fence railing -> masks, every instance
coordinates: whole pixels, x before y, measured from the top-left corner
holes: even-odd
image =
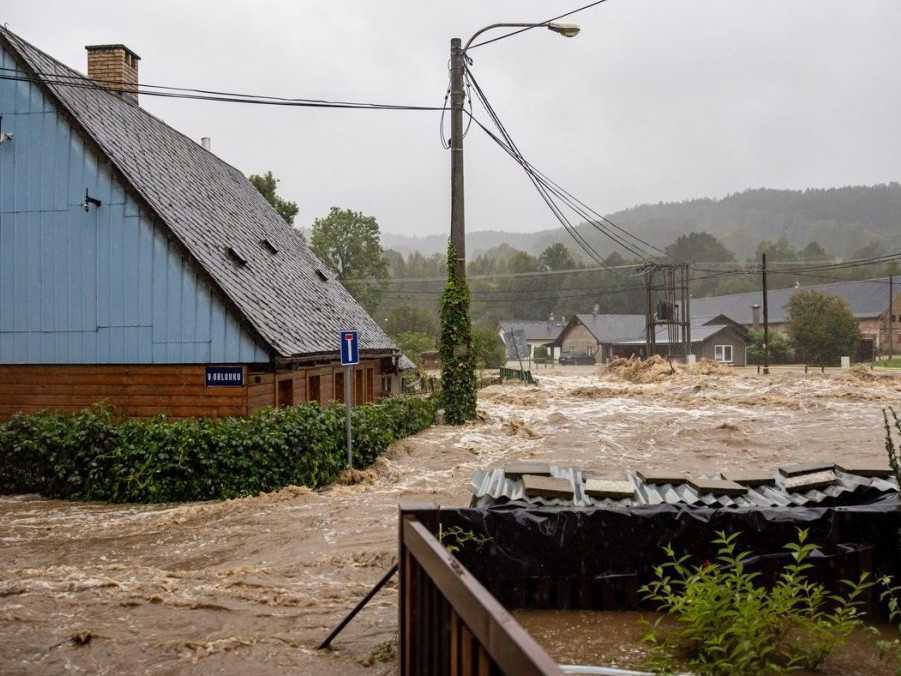
[[[518,380],[530,384],[537,384],[530,370],[510,369],[512,368],[500,367],[500,377],[501,381],[509,379]]]
[[[439,512],[433,506],[401,506],[399,530],[400,600],[400,656],[402,676],[558,676],[563,673],[556,663],[500,604],[440,543],[433,531],[437,531]]]

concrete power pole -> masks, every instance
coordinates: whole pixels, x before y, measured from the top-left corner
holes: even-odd
[[[464,200],[463,147],[463,113],[465,98],[464,83],[465,56],[459,38],[452,38],[450,56],[451,62],[451,76],[450,81],[451,95],[451,240],[456,252],[455,271],[458,281],[465,278],[465,223]]]

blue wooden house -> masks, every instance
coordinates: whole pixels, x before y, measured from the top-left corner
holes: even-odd
[[[263,406],[337,399],[343,392],[343,371],[337,367],[340,330],[358,328],[363,358],[355,373],[355,402],[373,400],[388,390],[399,354],[395,345],[307,246],[299,233],[284,222],[241,172],[140,107],[137,94],[139,57],[123,45],[89,46],[87,78],[5,29],[0,29],[0,417],[45,408],[72,410],[105,400],[128,415],[243,415]]]

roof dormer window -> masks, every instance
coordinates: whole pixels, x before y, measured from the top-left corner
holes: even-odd
[[[324,282],[328,281],[328,277],[327,276],[322,270],[317,268],[316,270],[316,274],[320,280]]]
[[[246,266],[248,261],[238,250],[230,246],[226,248],[227,254],[232,261],[240,267]]]
[[[278,253],[278,249],[269,239],[263,238],[265,239],[260,240],[260,245],[267,251],[271,254],[274,255]]]

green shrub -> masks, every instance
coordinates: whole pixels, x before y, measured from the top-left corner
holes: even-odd
[[[861,625],[860,596],[871,585],[865,572],[858,582],[843,581],[849,589],[845,595],[829,593],[823,586],[808,579],[807,572],[812,566],[807,560],[817,548],[806,541],[807,531],[799,529],[798,542],[785,545],[792,559],[771,589],[757,582],[758,573],[750,572],[745,568],[751,552],[738,552],[735,542],[738,534],[719,533],[714,543],[719,545],[716,562],[690,567],[686,565],[688,557],[677,557],[671,547],[664,547],[670,560],[655,569],[656,579],[641,589],[646,599],[656,602],[659,608],[677,621],[676,627],[666,630],[659,619],[644,639],[653,646],[648,665],[656,671],[670,673],[680,657],[698,674],[752,676],[765,673],[779,673],[800,668],[815,669]]]
[[[36,492],[48,497],[125,502],[164,502],[230,498],[278,489],[289,484],[317,487],[331,482],[346,465],[345,408],[339,405],[308,404],[280,409],[267,409],[245,418],[193,419],[174,420],[163,417],[117,422],[109,408],[95,407],[73,415],[46,413],[16,416],[0,426],[0,493]],[[436,410],[433,400],[416,398],[397,398],[353,408],[354,467],[367,467],[397,439],[413,434],[432,424]]]

